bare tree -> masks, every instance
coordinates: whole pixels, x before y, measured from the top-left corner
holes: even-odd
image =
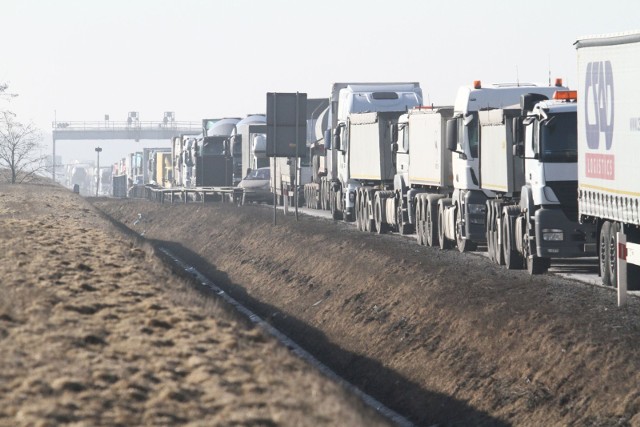
[[[17,94],[9,93],[7,92],[8,86],[8,84],[4,83],[0,83],[0,99],[9,99],[18,96]]]
[[[42,153],[42,136],[39,130],[32,124],[23,124],[15,120],[15,114],[8,111],[4,111],[0,113],[0,168],[6,169],[8,176],[6,180],[12,184],[21,183],[33,179],[37,173],[45,170],[45,157]]]

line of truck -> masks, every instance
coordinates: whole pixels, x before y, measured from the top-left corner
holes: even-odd
[[[300,159],[268,158],[266,151],[266,116],[259,114],[236,118],[203,120],[202,134],[175,137],[172,144],[170,186],[209,186],[236,185],[250,170],[271,166],[271,188],[277,203],[304,201],[308,208],[329,210],[333,219],[354,222],[359,230],[380,233],[414,234],[419,244],[467,252],[485,246],[490,260],[511,269],[527,269],[532,275],[546,272],[553,259],[597,256],[603,284],[617,286],[619,260],[628,265],[626,273],[632,287],[640,287],[640,174],[634,160],[640,157],[640,94],[633,77],[640,74],[640,32],[580,38],[576,43],[579,77],[577,91],[564,86],[560,78],[546,84],[519,83],[486,85],[479,81],[459,88],[453,105],[425,105],[419,82],[341,82],[332,84],[328,98],[307,99],[307,153]],[[618,232],[623,232],[628,243],[618,244]],[[304,186],[298,193],[293,185],[296,181]]]
[[[631,287],[639,287],[640,241],[640,174],[633,161],[640,153],[640,102],[632,76],[640,70],[640,62],[636,59],[640,43],[639,32],[615,35],[587,37],[576,42],[579,76],[578,90],[572,91],[557,80],[554,85],[508,84],[483,86],[479,81],[459,89],[453,106],[423,106],[421,89],[417,83],[335,83],[331,90],[329,110],[330,124],[322,143],[310,146],[313,181],[305,185],[306,204],[311,208],[330,210],[334,219],[352,220],[361,231],[415,233],[418,243],[445,249],[455,247],[462,252],[486,245],[489,259],[510,269],[526,268],[532,275],[546,272],[552,259],[597,256],[603,284],[616,286],[618,259],[628,263],[627,277]],[[616,232],[624,230],[629,243],[623,246],[616,243]]]

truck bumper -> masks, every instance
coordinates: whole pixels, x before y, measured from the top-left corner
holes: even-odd
[[[555,258],[566,258],[590,256],[596,255],[596,229],[594,225],[586,223],[582,224],[569,220],[560,208],[548,208],[542,207],[536,211],[535,215],[536,249],[538,257]]]

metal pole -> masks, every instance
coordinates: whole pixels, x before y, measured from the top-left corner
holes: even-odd
[[[277,189],[276,187],[277,161],[275,156],[276,152],[277,133],[276,116],[276,105],[277,107],[276,98],[277,93],[273,93],[273,136],[274,140],[272,141],[273,153],[272,160],[273,158],[274,168],[273,175],[272,179],[274,184],[273,186],[274,200],[274,207],[273,216],[274,226],[277,225],[276,215],[277,211]]]
[[[97,172],[96,192],[96,197],[98,197],[98,194],[100,186],[100,164],[99,159],[101,150],[103,149],[100,147],[96,147],[95,150],[97,154],[97,167],[96,174]]]
[[[54,129],[52,138],[53,144],[53,149],[52,168],[52,178],[54,183],[56,183],[56,146],[55,131]]]
[[[295,208],[295,217],[298,222],[298,164],[299,154],[298,150],[299,142],[299,137],[298,133],[299,129],[299,92],[296,92],[296,109],[295,113],[296,119],[296,125],[295,129],[296,135],[295,134],[296,152],[295,156],[294,177],[294,197],[293,197]]]

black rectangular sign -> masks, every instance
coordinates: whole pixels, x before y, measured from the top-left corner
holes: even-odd
[[[307,157],[306,142],[307,93],[267,93],[267,140],[266,138],[267,148],[267,157]]]

